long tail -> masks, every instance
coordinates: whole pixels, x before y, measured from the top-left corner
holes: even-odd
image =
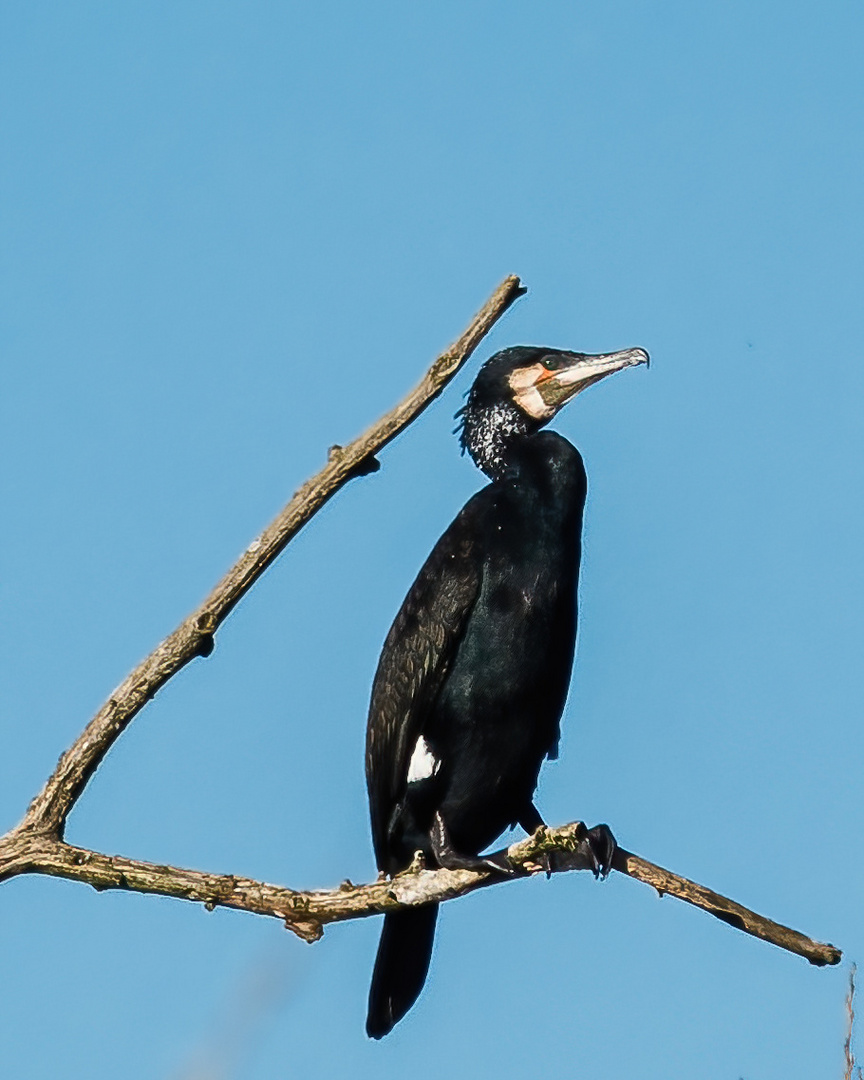
[[[419,995],[426,978],[430,961],[439,906],[435,904],[404,910],[386,915],[376,958],[370,990],[366,1029],[369,1036],[378,1040],[389,1033],[395,1025],[409,1010]]]

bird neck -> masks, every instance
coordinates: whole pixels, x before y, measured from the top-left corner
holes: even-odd
[[[536,429],[536,424],[514,405],[508,402],[499,402],[479,407],[469,408],[465,410],[461,437],[462,445],[480,469],[493,480],[501,478],[518,456],[519,444]]]

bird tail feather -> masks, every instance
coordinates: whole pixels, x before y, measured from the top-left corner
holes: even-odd
[[[425,982],[431,956],[438,910],[437,903],[387,914],[385,918],[371,982],[366,1028],[367,1034],[372,1038],[379,1039],[386,1035],[414,1004]]]

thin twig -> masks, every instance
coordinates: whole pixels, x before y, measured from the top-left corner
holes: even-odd
[[[845,1063],[844,1080],[853,1080],[856,1064],[852,1044],[855,1017],[854,1002],[856,988],[855,983],[856,966],[853,962],[850,968],[849,977],[849,989],[846,997],[847,1027],[844,1049]],[[857,1071],[860,1079],[861,1073],[860,1066]]]
[[[134,670],[99,710],[73,745],[63,754],[52,776],[30,806],[21,827],[62,838],[67,816],[113,743],[147,702],[193,658],[211,653],[214,635],[224,619],[302,527],[349,479],[378,469],[374,455],[408,425],[439,395],[483,338],[516,299],[526,291],[517,276],[510,276],[498,287],[459,339],[434,362],[418,386],[397,406],[346,447],[332,446],[326,466],[302,486],[269,527],[255,540],[199,607]]]
[[[842,953],[832,945],[819,943],[796,931],[757,914],[737,903],[707,888],[655,865],[619,847],[613,860],[613,868],[655,888],[660,895],[668,894],[698,907],[734,927],[803,957],[816,966],[835,965],[841,961]]]

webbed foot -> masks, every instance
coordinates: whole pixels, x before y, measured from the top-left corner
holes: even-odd
[[[513,876],[517,871],[510,863],[505,850],[484,856],[468,856],[455,849],[440,812],[436,812],[430,834],[431,845],[436,859],[442,868],[451,869],[465,869],[477,872],[494,872]]]
[[[586,831],[586,837],[580,842],[580,850],[590,858],[595,879],[606,879],[612,867],[612,861],[618,844],[607,824],[600,824]]]

